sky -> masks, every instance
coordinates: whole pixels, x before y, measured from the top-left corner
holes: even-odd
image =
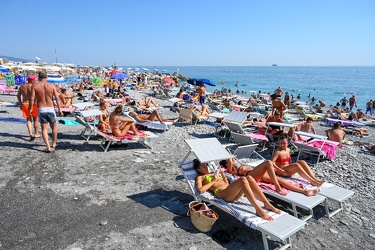
[[[375,66],[375,0],[263,0],[237,0],[233,1],[215,0],[99,0],[0,0],[2,21],[0,45],[0,55],[31,59],[38,57],[47,62],[73,63],[78,65],[159,66],[269,66],[273,64],[280,66]]]

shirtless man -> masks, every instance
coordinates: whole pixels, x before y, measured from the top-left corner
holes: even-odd
[[[310,131],[311,130],[315,135],[316,133],[314,126],[312,122],[312,118],[310,117],[307,118],[305,123],[301,124],[300,131],[309,133]]]
[[[36,103],[33,103],[32,107],[32,111],[30,115],[30,108],[29,101],[33,84],[37,81],[37,76],[31,75],[33,76],[29,76],[26,83],[20,86],[18,90],[17,98],[20,105],[20,109],[22,110],[23,117],[25,117],[27,121],[27,123],[26,123],[30,138],[30,141],[35,140],[33,139],[41,137],[38,131],[39,125],[38,118],[37,120],[38,114],[38,112]],[[34,136],[33,134],[32,125],[34,125]]]
[[[341,127],[341,122],[336,122],[335,124],[334,122],[333,128],[325,131],[327,136],[329,139],[329,140],[337,142],[342,142],[344,139],[346,134],[344,130]]]
[[[178,120],[178,118],[171,120],[164,118],[162,118],[159,114],[157,110],[154,110],[150,115],[146,114],[138,114],[135,112],[130,112],[129,115],[133,117],[136,121],[141,123],[143,122],[147,122],[151,121],[151,122],[155,121],[159,121],[162,124],[164,124],[164,122],[169,122],[176,123]]]
[[[353,95],[349,100],[349,106],[351,112],[354,106],[357,107],[355,95]]]
[[[56,116],[54,106],[53,97],[57,99],[58,98],[58,94],[55,86],[47,82],[47,74],[44,72],[39,72],[38,75],[40,81],[33,84],[30,98],[29,103],[34,103],[35,100],[37,103],[39,118],[42,128],[42,136],[46,146],[45,152],[51,152],[51,147],[49,142],[48,133],[48,122],[52,130],[52,146],[54,149],[57,145],[57,133],[58,133],[56,121]],[[64,115],[60,109],[60,105],[58,101],[57,103],[58,111],[60,115]],[[32,113],[32,109],[30,106],[30,114]]]
[[[275,93],[277,97],[281,97],[282,93],[283,93],[283,91],[280,86],[273,92]]]
[[[205,103],[206,99],[206,88],[204,84],[205,83],[201,83],[197,90],[197,92],[199,95],[199,101],[202,106],[203,107]]]

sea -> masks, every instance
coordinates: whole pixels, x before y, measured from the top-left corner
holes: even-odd
[[[138,66],[138,68],[147,68],[151,71],[156,68],[160,72],[164,72],[172,74],[177,71],[183,76],[191,78],[202,78],[209,79],[214,82],[216,86],[207,86],[208,91],[213,92],[215,89],[220,90],[223,88],[230,89],[234,94],[238,90],[242,96],[250,96],[250,91],[266,93],[273,93],[276,88],[281,87],[284,92],[288,92],[296,97],[300,94],[301,98],[299,100],[312,104],[316,104],[320,100],[326,102],[327,105],[335,105],[345,96],[348,100],[352,95],[356,95],[357,107],[365,110],[367,102],[371,99],[375,100],[375,66],[363,67],[357,67],[311,66],[307,67],[291,66],[172,66],[160,66],[156,67],[150,66]],[[313,96],[317,101],[314,103],[310,102]],[[125,69],[133,66],[121,66]]]

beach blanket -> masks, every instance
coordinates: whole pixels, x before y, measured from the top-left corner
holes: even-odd
[[[68,119],[62,118],[63,119],[59,119],[58,122],[65,125],[70,126],[80,125],[80,123],[75,120]]]
[[[325,141],[319,140],[313,140],[315,141],[307,142],[307,145],[319,148],[325,153],[327,158],[331,160],[334,160],[336,155],[336,150],[338,146],[336,144]]]

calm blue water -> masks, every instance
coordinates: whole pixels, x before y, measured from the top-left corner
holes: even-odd
[[[162,67],[160,66],[156,69],[165,70],[171,74],[179,68],[181,75],[193,78],[208,78],[216,83],[216,87],[207,87],[209,91],[223,88],[221,87],[230,88],[233,92],[238,89],[246,91],[253,91],[272,92],[280,85],[285,92],[287,91],[296,97],[300,92],[301,96],[301,101],[311,101],[308,97],[309,93],[318,100],[324,101],[328,104],[335,104],[345,96],[349,99],[353,94],[356,95],[358,107],[365,108],[365,104],[371,99],[375,99],[375,67],[294,67],[278,66],[274,67],[270,66],[258,67],[232,66],[203,67],[197,66],[182,67]],[[150,66],[142,66],[138,68],[146,67],[151,70],[156,67]],[[246,84],[246,86],[235,87],[237,80],[240,85]],[[223,80],[227,84],[220,84]],[[240,94],[249,96],[249,94]]]

